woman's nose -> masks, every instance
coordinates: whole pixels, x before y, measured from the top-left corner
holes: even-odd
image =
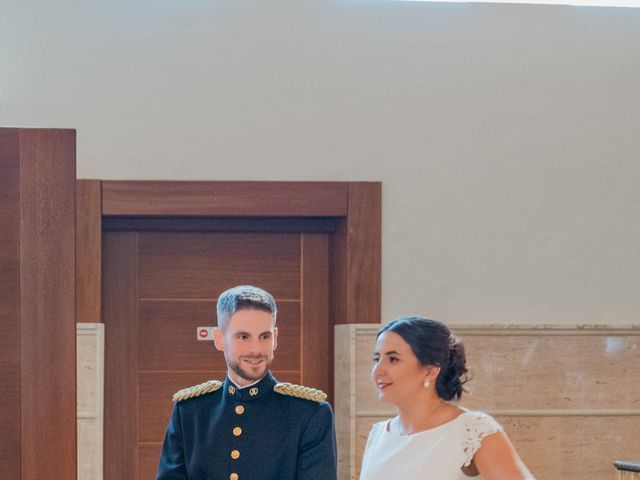
[[[380,376],[383,372],[384,370],[382,366],[381,362],[377,361],[379,362],[375,362],[372,368],[372,374],[371,372],[372,377],[375,380],[377,376]]]

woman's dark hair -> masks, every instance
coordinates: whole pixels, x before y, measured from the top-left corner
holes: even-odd
[[[395,319],[378,330],[377,337],[385,332],[390,331],[400,335],[411,348],[421,365],[425,366],[430,365],[440,367],[440,372],[436,381],[436,392],[443,400],[460,399],[464,390],[463,386],[468,380],[467,376],[466,359],[464,345],[451,332],[447,326],[440,322],[417,316],[404,316]]]

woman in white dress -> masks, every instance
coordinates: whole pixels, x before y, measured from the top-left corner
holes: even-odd
[[[378,332],[372,374],[380,400],[397,406],[398,415],[392,419],[376,423],[369,434],[362,464],[360,480],[458,480],[471,478],[475,480],[529,480],[534,478],[523,463],[500,425],[489,415],[464,409],[448,401],[460,399],[466,379],[466,360],[464,347],[443,323],[420,317],[401,317],[381,327]]]

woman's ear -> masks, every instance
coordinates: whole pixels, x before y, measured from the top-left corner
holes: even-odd
[[[439,375],[441,370],[441,367],[430,365],[424,367],[425,371],[425,375],[432,381],[435,381]]]

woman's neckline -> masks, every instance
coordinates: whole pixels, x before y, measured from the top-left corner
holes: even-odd
[[[385,421],[384,428],[385,433],[394,437],[401,438],[409,438],[421,434],[429,432],[433,432],[442,428],[450,425],[457,421],[461,416],[470,412],[462,407],[458,415],[450,420],[439,425],[433,427],[408,434],[401,434],[395,433],[390,431],[390,425],[392,420],[398,416],[393,417]]]

